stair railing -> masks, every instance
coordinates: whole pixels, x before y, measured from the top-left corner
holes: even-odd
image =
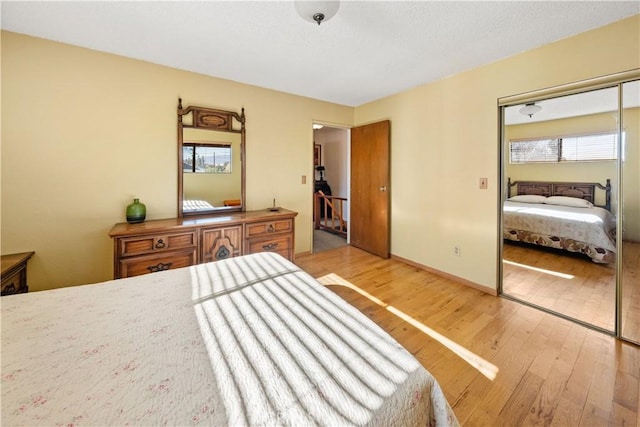
[[[347,201],[347,198],[326,195],[320,190],[315,193],[314,206],[314,213],[315,229],[325,230],[334,233],[340,234],[346,236],[347,234],[347,224],[342,215],[344,205]],[[324,202],[324,219],[322,216],[321,207]]]

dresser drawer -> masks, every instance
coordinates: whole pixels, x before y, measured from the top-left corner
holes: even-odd
[[[119,239],[119,249],[120,256],[125,257],[176,250],[176,249],[197,248],[197,241],[196,232],[190,232],[186,233],[168,234],[132,237]]]
[[[276,220],[245,224],[245,237],[249,238],[261,236],[265,236],[276,233],[280,233],[291,232],[293,229],[293,220],[289,219],[284,219],[282,220]]]
[[[238,226],[211,228],[213,229],[203,229],[201,237],[201,262],[206,262],[215,261],[241,255],[242,253],[242,225],[236,225]]]
[[[119,278],[136,276],[154,272],[161,271],[194,265],[197,263],[197,250],[194,248],[188,250],[168,252],[161,254],[154,254],[120,259],[119,266]]]
[[[277,236],[271,238],[261,239],[263,238],[247,240],[247,254],[262,252],[276,252],[288,259],[292,259],[292,236],[288,233],[287,235]]]

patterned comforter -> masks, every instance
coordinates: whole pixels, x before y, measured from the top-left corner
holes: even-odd
[[[278,254],[262,253],[132,278],[2,298],[2,425],[217,425],[457,425],[457,421],[436,380],[406,350],[366,316]]]
[[[504,220],[503,237],[510,240],[523,242],[586,254],[595,262],[604,263],[614,262],[616,250],[615,239],[615,219],[611,213],[605,209],[598,207],[585,208],[542,204],[536,204],[504,201]]]

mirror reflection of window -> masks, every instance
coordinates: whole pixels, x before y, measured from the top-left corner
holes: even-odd
[[[510,164],[541,163],[578,162],[616,160],[618,150],[617,133],[607,132],[594,134],[578,135],[571,135],[550,139],[537,139],[509,141]]]
[[[228,174],[232,174],[232,150],[231,145],[221,144],[183,143],[183,172],[188,173]]]

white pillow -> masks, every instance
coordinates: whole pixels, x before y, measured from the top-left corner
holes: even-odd
[[[508,199],[509,201],[525,203],[545,203],[546,199],[548,199],[544,196],[540,195],[517,195]]]
[[[578,207],[589,208],[594,206],[590,201],[583,199],[573,197],[561,196],[552,196],[547,198],[545,202],[546,204],[573,207]]]

